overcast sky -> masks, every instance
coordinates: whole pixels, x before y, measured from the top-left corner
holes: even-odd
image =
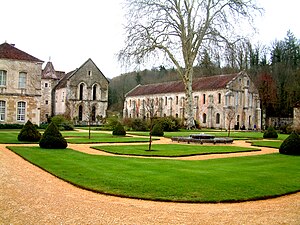
[[[119,75],[127,71],[117,61],[116,55],[123,45],[124,39],[124,12],[121,4],[122,0],[53,0],[49,1],[41,0],[0,0],[1,20],[0,43],[6,42],[15,44],[16,47],[46,62],[51,58],[51,60],[56,70],[68,72],[79,67],[89,58],[93,60],[106,77],[111,78]],[[259,33],[253,40],[258,41],[264,44],[271,44],[275,39],[281,40],[285,37],[288,30],[291,30],[298,39],[300,39],[300,28],[299,24],[300,18],[299,8],[300,4],[300,0],[257,0],[258,4],[265,9],[265,13],[261,18],[257,20],[257,26]]]

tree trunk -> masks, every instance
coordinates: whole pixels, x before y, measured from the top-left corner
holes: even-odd
[[[191,129],[195,126],[194,117],[193,97],[192,82],[193,73],[193,69],[192,68],[188,70],[187,71],[185,77],[186,78],[184,83],[185,85],[185,94],[186,96],[185,100],[186,104],[185,111],[186,117],[186,125],[187,129]]]

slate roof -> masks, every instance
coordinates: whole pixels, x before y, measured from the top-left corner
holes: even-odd
[[[40,62],[42,63],[43,61],[21,50],[20,50],[12,45],[5,42],[6,43],[1,44],[0,47],[0,59],[9,59],[25,61],[36,62]]]
[[[172,82],[167,82],[155,84],[143,85],[139,85],[129,92],[128,92],[126,96],[138,96],[158,94],[169,93],[178,93],[183,92],[185,91],[183,82],[181,81],[176,81]],[[226,75],[219,75],[207,77],[195,78],[193,80],[193,86],[192,84],[193,91],[212,90],[222,89],[226,87],[227,84],[232,80],[240,74],[228,74]]]

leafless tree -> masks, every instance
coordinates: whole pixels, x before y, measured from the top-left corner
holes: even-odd
[[[233,106],[229,106],[227,110],[228,110],[226,115],[228,123],[228,137],[230,137],[231,125],[231,124],[234,119],[236,114],[235,112],[235,108]]]
[[[139,63],[143,63],[144,59],[154,57],[157,59],[161,52],[174,65],[184,84],[185,88],[185,92],[187,128],[191,128],[194,124],[193,113],[192,81],[193,77],[193,68],[196,58],[204,47],[219,46],[237,41],[241,37],[234,32],[239,25],[253,24],[253,17],[262,10],[255,4],[254,0],[125,0],[125,7],[128,11],[127,15],[128,21],[126,28],[127,36],[124,49],[119,52],[119,59],[126,64]]]
[[[150,123],[149,141],[149,144],[148,151],[151,151],[152,143],[152,131],[154,124],[153,125],[155,117],[157,117],[157,113],[161,110],[162,110],[162,103],[161,99],[156,98],[152,97],[154,98],[149,98],[143,103],[144,105],[145,113],[149,115]]]

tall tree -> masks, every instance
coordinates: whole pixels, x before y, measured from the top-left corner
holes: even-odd
[[[145,58],[153,56],[157,57],[160,51],[174,64],[185,86],[185,92],[187,128],[191,128],[194,124],[193,113],[192,81],[193,77],[193,68],[195,60],[203,47],[211,46],[211,44],[229,43],[239,37],[234,32],[236,27],[243,22],[248,22],[253,20],[253,15],[260,10],[254,2],[254,0],[125,0],[125,6],[128,11],[127,36],[125,46],[120,52],[119,56],[122,61],[138,62],[142,62]]]

